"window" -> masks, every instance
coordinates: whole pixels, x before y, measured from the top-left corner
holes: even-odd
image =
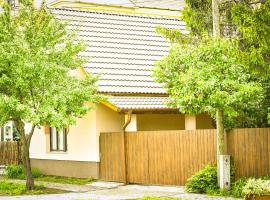
[[[1,129],[1,134],[0,141],[10,141],[19,140],[20,138],[18,133],[13,122],[12,121],[8,121]]]
[[[53,127],[51,127],[50,130],[50,150],[53,151],[61,151],[66,152],[67,150],[67,132],[65,128],[58,129]]]

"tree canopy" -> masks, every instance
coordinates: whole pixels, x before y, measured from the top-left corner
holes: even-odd
[[[269,50],[270,25],[269,21],[270,17],[270,0],[267,0],[262,3],[253,4],[253,1],[249,0],[232,2],[234,1],[223,2],[220,6],[221,17],[220,20],[222,36],[229,38],[233,37],[237,40],[238,50],[237,54],[239,62],[248,67],[247,71],[250,76],[252,81],[261,84],[263,88],[264,98],[259,105],[257,104],[242,110],[242,113],[236,121],[230,126],[239,127],[262,127],[267,126],[267,113],[270,106],[270,70],[270,54]],[[181,45],[185,44],[194,45],[198,42],[201,42],[206,35],[211,36],[212,34],[212,24],[211,1],[205,0],[198,0],[192,1],[186,0],[186,6],[182,13],[182,18],[186,23],[189,34],[180,33],[180,30],[173,29],[169,29],[162,27],[157,27],[157,32],[169,39],[172,44],[177,43]],[[268,116],[270,123],[270,112]]]
[[[165,83],[171,98],[173,106],[179,108],[181,112],[194,114],[201,113],[210,113],[214,119],[217,109],[223,110],[227,120],[226,122],[227,128],[231,126],[231,121],[236,120],[241,116],[243,111],[248,108],[260,105],[264,94],[261,84],[252,80],[247,66],[240,62],[238,56],[239,52],[237,42],[226,39],[210,38],[208,37],[194,45],[177,44],[172,47],[169,55],[162,60],[158,62],[154,72],[157,81]]]
[[[22,5],[17,16],[12,16],[7,6],[5,6],[5,12],[1,14],[0,19],[0,119],[1,125],[8,120],[22,120],[37,125],[41,125],[48,124],[57,127],[64,127],[74,123],[76,118],[86,113],[88,107],[84,102],[89,101],[96,102],[98,99],[96,95],[96,83],[97,78],[88,74],[85,78],[81,79],[70,75],[70,71],[82,66],[84,59],[77,55],[84,49],[83,43],[79,42],[75,42],[74,34],[68,31],[63,23],[57,20],[46,10],[44,6],[38,10],[32,7]]]
[[[97,95],[96,84],[97,78],[87,73],[84,78],[80,78],[72,76],[71,72],[76,69],[80,68],[85,61],[79,54],[84,49],[84,45],[76,38],[74,33],[67,29],[67,25],[56,19],[46,8],[44,4],[38,9],[31,4],[34,2],[23,1],[15,16],[11,11],[8,4],[4,4],[2,13],[0,13],[0,126],[10,120],[14,121],[15,126],[21,138],[23,145],[24,152],[23,159],[26,170],[27,178],[27,188],[32,190],[34,184],[31,173],[31,167],[29,155],[29,149],[31,138],[36,127],[46,125],[59,128],[68,126],[75,123],[77,118],[86,114],[92,107],[85,102],[98,102],[101,96]],[[32,127],[30,132],[25,133],[25,123],[30,123]]]

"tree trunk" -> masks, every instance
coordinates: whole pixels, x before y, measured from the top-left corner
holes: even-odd
[[[29,145],[26,143],[25,145],[23,141],[24,152],[23,150],[24,158],[24,165],[26,176],[26,186],[27,190],[33,190],[34,188],[34,180],[32,174],[30,159],[29,150]]]
[[[221,172],[219,163],[220,155],[224,155],[225,154],[225,150],[224,131],[224,112],[221,110],[217,110],[216,115],[217,134],[217,171],[218,183],[220,187],[220,172]]]
[[[222,155],[226,154],[225,153],[225,149],[224,134],[224,118],[223,120],[224,114],[222,110],[217,110],[216,115],[217,131],[217,156]]]
[[[218,37],[220,36],[220,27],[219,16],[220,18],[219,9],[219,0],[212,0],[212,9],[213,25],[213,36]]]
[[[21,140],[23,149],[22,154],[23,159],[23,164],[25,169],[26,177],[26,186],[27,190],[33,190],[34,188],[34,181],[31,170],[30,155],[29,150],[31,138],[33,134],[35,127],[34,125],[31,131],[28,136],[25,133],[25,123],[19,120],[18,121],[14,121],[15,125],[16,128],[21,137]]]

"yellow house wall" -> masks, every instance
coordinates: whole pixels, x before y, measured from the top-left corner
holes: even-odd
[[[66,160],[87,161],[99,161],[98,138],[96,132],[96,110],[92,110],[83,117],[78,119],[76,125],[69,126],[69,131],[67,135],[67,152],[50,152],[50,141],[49,134],[44,134],[44,128],[37,130],[34,134],[31,142],[30,151],[31,158],[40,159]]]
[[[183,114],[138,114],[137,117],[137,125],[138,131],[143,131],[162,130],[178,130],[185,129],[185,119]]]
[[[97,106],[96,119],[97,134],[99,135],[100,132],[117,132],[122,131],[122,128],[125,122],[124,121],[124,115],[122,115],[115,111],[101,104]]]
[[[101,104],[95,106],[95,110],[93,110],[88,113],[82,118],[78,119],[76,125],[69,126],[69,131],[67,137],[67,152],[50,152],[50,138],[49,134],[45,134],[44,128],[37,129],[33,136],[31,143],[30,150],[31,158],[36,159],[68,160],[79,161],[90,161],[99,162],[99,132],[117,132],[121,131],[124,124],[124,115],[121,115],[114,111],[108,108]]]
[[[214,128],[213,125],[212,120],[210,116],[206,114],[199,114],[201,115],[197,115],[196,118],[196,128],[199,129],[210,129]]]
[[[185,128],[185,116],[182,114],[138,114],[137,117],[137,130],[140,131],[145,131],[164,130],[184,130]],[[196,129],[209,129],[213,128],[212,124],[212,120],[209,115],[203,114],[201,114],[196,116]]]

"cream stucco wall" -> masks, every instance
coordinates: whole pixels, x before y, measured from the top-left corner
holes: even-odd
[[[49,134],[45,134],[44,127],[35,132],[32,139],[30,148],[31,158],[42,159],[68,160],[85,161],[99,161],[98,140],[96,133],[96,110],[93,110],[88,113],[82,118],[78,119],[76,125],[69,126],[69,131],[67,135],[67,152],[50,152],[49,148],[50,142]]]
[[[122,131],[122,128],[125,122],[124,115],[117,112],[101,104],[97,106],[96,119],[96,123],[97,131],[98,135],[100,132],[117,132]]]
[[[45,134],[43,127],[35,132],[32,139],[30,149],[31,154],[31,158],[38,159],[62,160],[83,161],[90,161],[99,162],[99,132],[116,132],[121,131],[124,123],[124,115],[121,115],[114,111],[108,108],[101,104],[98,105],[96,105],[95,110],[90,111],[89,113],[82,118],[77,120],[76,125],[69,126],[69,131],[67,135],[67,152],[50,152],[50,141],[49,134]]]

